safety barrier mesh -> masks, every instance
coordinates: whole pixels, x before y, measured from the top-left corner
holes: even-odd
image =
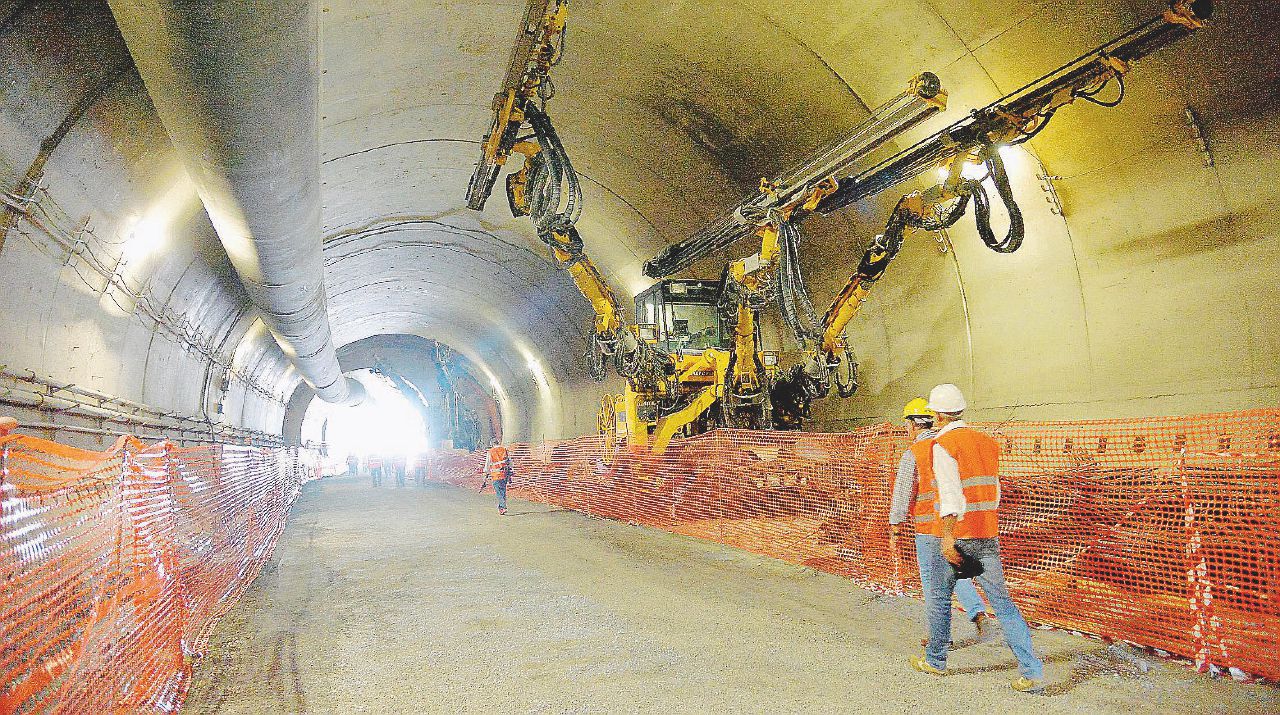
[[[302,483],[315,473],[308,455],[291,450],[222,445],[182,448],[122,438],[105,452],[85,451],[23,435],[0,438],[0,669],[0,713],[39,713],[174,712],[181,704],[190,683],[192,659],[204,653],[211,628],[254,579],[269,556]]]
[[[1280,409],[1196,416],[1102,421],[977,424],[1002,444],[1001,543],[1009,589],[1030,620],[1155,648],[1194,660],[1200,669],[1229,668],[1274,679],[1280,677],[1280,424]],[[881,425],[841,435],[720,430],[674,443],[664,455],[608,447],[599,436],[513,447],[513,496],[719,542],[845,576],[873,589],[918,595],[920,589],[910,526],[895,536],[887,525],[892,478],[907,440],[904,431]],[[429,466],[431,479],[478,488],[483,454],[437,456]]]

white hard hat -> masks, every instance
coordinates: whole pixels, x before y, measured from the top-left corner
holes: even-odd
[[[935,386],[929,393],[928,408],[937,412],[952,413],[959,413],[966,409],[967,403],[961,391],[956,385],[948,383]]]

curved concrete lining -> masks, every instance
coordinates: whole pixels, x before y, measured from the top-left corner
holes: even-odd
[[[925,233],[913,236],[848,331],[862,366],[862,390],[852,399],[820,402],[813,428],[831,429],[892,416],[906,399],[943,380],[961,383],[981,419],[1073,418],[1197,412],[1272,404],[1280,397],[1280,326],[1263,307],[1279,302],[1280,238],[1276,232],[1280,58],[1270,51],[1280,11],[1267,0],[1220,2],[1212,26],[1136,65],[1121,107],[1071,106],[1009,163],[1029,224],[1025,248],[1007,257],[982,248],[967,218],[940,243]],[[950,92],[950,110],[918,131],[926,133],[1158,13],[1161,2],[993,3],[988,0],[800,3],[610,1],[575,4],[549,110],[583,180],[587,203],[579,228],[606,275],[623,295],[645,288],[639,265],[667,244],[686,237],[754,188],[756,182],[840,133],[923,69],[937,72]],[[336,346],[383,334],[419,334],[457,347],[504,394],[503,429],[513,439],[543,439],[590,432],[600,392],[581,367],[591,315],[566,274],[555,269],[525,220],[512,219],[499,192],[482,213],[466,210],[463,196],[521,11],[520,4],[425,5],[411,0],[339,0],[320,7],[316,106],[319,219],[329,324]],[[278,432],[299,374],[244,323],[247,295],[199,205],[180,205],[192,186],[140,80],[126,75],[86,111],[48,159],[43,189],[65,216],[56,228],[62,248],[27,221],[0,249],[0,309],[11,331],[0,344],[0,362],[196,415],[223,402],[225,420]],[[64,1],[21,5],[1,26],[7,102],[0,109],[0,169],[15,188],[46,139],[92,86],[129,56],[105,3]],[[895,203],[893,194],[806,223],[802,259],[820,308],[835,294]],[[157,224],[162,229],[146,260],[124,261],[127,278],[173,321],[275,396],[270,400],[235,380],[221,396],[221,374],[202,353],[148,320],[69,253],[85,217],[108,273]],[[1183,115],[1189,106],[1198,113],[1213,161],[1209,166]],[[1045,203],[1044,176],[1053,177],[1063,215]],[[689,275],[716,276],[724,257],[698,265]],[[781,332],[769,331],[769,348],[792,349]]]

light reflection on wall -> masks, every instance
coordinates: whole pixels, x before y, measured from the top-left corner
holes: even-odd
[[[171,180],[164,192],[141,213],[125,220],[117,234],[123,239],[115,268],[115,277],[123,286],[108,286],[99,302],[100,307],[110,314],[124,316],[135,308],[130,294],[145,291],[148,278],[154,270],[155,259],[165,254],[165,249],[173,243],[173,228],[200,205],[194,185],[185,171],[179,165],[170,169]]]
[[[499,412],[502,423],[501,427],[504,435],[516,435],[518,431],[514,423],[516,413],[514,404],[508,393],[495,373],[481,360],[473,356],[472,361],[481,371],[487,379],[493,395],[499,406]]]
[[[538,404],[536,410],[536,417],[529,432],[533,437],[547,439],[559,435],[560,415],[553,387],[553,378],[545,371],[539,358],[525,345],[517,343],[518,350],[525,359],[525,365],[529,371],[532,381],[538,387]]]

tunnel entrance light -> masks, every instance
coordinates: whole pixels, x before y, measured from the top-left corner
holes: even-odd
[[[354,374],[367,390],[369,398],[356,406],[347,406],[315,400],[304,418],[302,431],[303,439],[320,440],[323,431],[323,439],[328,443],[330,457],[341,459],[352,453],[363,459],[372,455],[385,457],[404,456],[408,461],[430,449],[429,426],[424,424],[421,414],[407,398],[389,381],[365,369]]]

